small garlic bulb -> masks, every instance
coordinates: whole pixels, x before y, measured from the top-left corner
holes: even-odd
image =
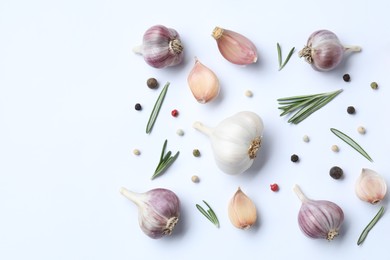
[[[180,202],[175,193],[167,189],[159,188],[150,190],[144,193],[139,193],[133,192],[122,187],[120,193],[137,205],[138,209],[138,218],[140,227],[145,234],[154,239],[157,239],[171,234],[179,219],[180,215]]]
[[[212,33],[213,38],[216,40],[220,52],[224,58],[234,64],[241,65],[245,65],[257,62],[257,50],[255,46],[249,39],[242,35],[236,32],[219,27],[215,27]]]
[[[203,104],[211,101],[215,99],[219,95],[220,87],[219,81],[215,73],[210,69],[204,65],[195,57],[195,63],[192,69],[189,74],[187,81],[190,89],[193,95],[198,102]]]
[[[180,37],[176,30],[166,27],[162,25],[156,25],[151,27],[144,33],[142,45],[134,48],[133,51],[138,54],[142,55],[146,63],[155,68],[163,68],[180,64],[183,60],[184,56],[183,51],[183,47],[181,42]]]
[[[240,229],[248,229],[256,222],[257,218],[256,206],[253,202],[239,187],[235,194],[231,199],[228,206],[228,212],[229,218],[232,224],[236,227]]]
[[[339,230],[344,220],[344,214],[342,209],[336,204],[330,201],[324,200],[312,200],[306,197],[303,193],[298,185],[296,185],[292,188],[302,203],[301,207],[298,214],[298,223],[301,230],[305,235],[311,238],[332,240],[339,234]]]
[[[209,137],[213,151],[214,156],[217,166],[224,172],[228,174],[234,175],[242,173],[251,167],[261,146],[263,131],[264,127],[262,119],[256,113],[248,111],[242,111],[221,121],[215,128],[210,128],[204,125],[200,122],[195,122],[193,125],[194,128],[200,131]]]
[[[374,204],[376,204],[382,200],[385,196],[387,191],[387,187],[385,179],[375,171],[371,170],[372,169],[363,168],[360,175],[357,180],[355,185],[355,189],[356,195],[362,200]]]
[[[358,52],[362,49],[358,46],[346,46],[342,45],[336,34],[328,30],[319,30],[312,33],[307,41],[307,45],[299,52],[299,57],[304,57],[307,62],[312,65],[315,70],[322,71],[328,71],[333,69],[337,67],[342,61],[344,57],[346,52]]]

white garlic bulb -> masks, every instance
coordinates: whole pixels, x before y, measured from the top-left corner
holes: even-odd
[[[387,190],[387,186],[384,178],[376,172],[370,169],[363,168],[356,182],[355,187],[355,191],[357,196],[362,200],[370,203],[375,204],[381,201],[385,197]]]
[[[264,128],[262,119],[256,113],[248,111],[242,111],[221,121],[215,128],[210,128],[204,125],[200,122],[194,122],[193,127],[207,135],[210,139],[216,163],[219,168],[225,173],[233,175],[239,174],[249,169],[252,165],[262,142],[263,128]]]

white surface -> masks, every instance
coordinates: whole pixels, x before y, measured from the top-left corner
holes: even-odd
[[[247,259],[363,259],[388,256],[387,242],[390,217],[387,212],[360,247],[355,244],[361,231],[376,213],[380,205],[367,205],[354,195],[354,183],[362,167],[373,168],[390,181],[387,149],[390,145],[386,125],[390,81],[388,76],[390,44],[387,1],[269,1],[255,4],[251,1],[195,1],[188,3],[181,1],[16,1],[2,0],[0,7],[0,259],[212,259],[236,259],[244,255]],[[265,122],[264,143],[258,159],[249,171],[239,176],[229,176],[217,170],[208,140],[191,126],[196,119],[212,126],[224,118],[242,110],[250,110],[259,114]],[[170,188],[180,197],[182,204],[182,217],[172,237],[152,241],[138,227],[136,207],[118,193],[121,185],[140,193],[156,187]],[[297,220],[300,203],[291,188],[297,182],[309,198],[333,200],[343,208],[346,217],[341,236],[331,242],[309,239],[299,231]],[[185,46],[185,62],[179,67],[160,70],[149,67],[142,58],[131,52],[132,47],[140,43],[145,30],[156,23],[177,29]],[[344,65],[329,73],[316,72],[296,55],[313,31],[324,28],[334,31],[343,43],[362,45],[363,52],[350,56]],[[345,90],[336,99],[299,125],[289,125],[286,118],[280,118],[276,98],[288,96],[332,91],[340,88]],[[260,56],[258,64],[242,67],[228,63],[219,53],[215,42],[210,35],[216,25],[242,33],[256,44]],[[212,103],[203,105],[197,103],[188,89],[186,78],[192,67],[195,55],[220,77],[222,89],[219,99]],[[246,231],[238,230],[230,224],[227,214],[227,203],[239,185],[258,207],[259,221],[255,227]],[[167,80],[171,85],[153,131],[150,135],[145,134],[146,122],[159,92],[148,89],[144,82],[151,76],[156,77],[162,86]],[[156,165],[165,138],[170,151],[181,151],[180,157],[164,175],[152,181],[150,177]],[[357,140],[374,159],[372,164],[328,131],[330,127],[338,128]],[[204,200],[210,203],[220,219],[221,226],[218,230],[200,214],[194,206]],[[284,58],[294,45],[297,49],[287,66],[278,72],[276,42],[282,45]],[[336,181],[327,175],[334,164],[344,168],[345,179]],[[356,106],[357,114],[352,116],[345,113],[348,105]],[[292,153],[298,154],[302,160],[296,164],[289,162]],[[280,185],[280,192],[270,192],[269,185],[275,182]],[[367,127],[367,135],[359,135],[356,130],[359,125]],[[348,72],[353,80],[349,83],[344,83],[341,76]],[[199,184],[192,183],[190,179],[194,173],[202,179]],[[332,144],[338,144],[341,150],[337,155],[330,150]],[[380,87],[375,92],[368,85],[376,80]],[[178,118],[171,117],[170,112],[174,108],[181,112]],[[194,147],[202,152],[200,159],[192,156]],[[144,106],[141,112],[135,111],[133,107],[138,102]],[[135,147],[143,152],[138,158],[131,153]],[[251,98],[245,97],[244,93],[249,88],[255,95]],[[306,134],[311,137],[310,143],[304,143],[301,138]],[[175,134],[179,127],[185,131],[183,138]],[[380,204],[388,207],[388,199]]]

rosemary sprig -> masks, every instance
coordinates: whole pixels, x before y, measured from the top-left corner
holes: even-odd
[[[212,223],[218,228],[219,228],[219,221],[214,211],[213,210],[206,201],[203,200],[204,204],[208,207],[208,209],[207,211],[198,204],[196,204],[197,209]]]
[[[321,108],[327,104],[332,100],[340,93],[344,90],[340,89],[339,90],[331,92],[316,94],[296,96],[276,99],[281,107],[277,107],[283,111],[280,116],[288,115],[287,114],[295,112],[295,113],[288,121],[289,123],[298,124],[308,117],[313,113]]]
[[[148,134],[151,132],[158,115],[160,110],[166,94],[169,86],[170,84],[171,83],[167,82],[162,90],[159,95],[156,101],[150,116],[146,127],[146,133]]]
[[[338,130],[334,128],[330,128],[331,132],[335,134],[338,137],[349,145],[357,151],[367,159],[372,162],[373,161],[372,159],[364,149],[355,141],[350,137],[339,130]]]
[[[357,242],[357,245],[359,245],[363,243],[369,232],[375,225],[379,220],[382,216],[384,212],[384,208],[382,205],[378,212],[365,228],[362,232]]]
[[[295,50],[295,47],[292,48],[289,53],[286,59],[282,65],[282,53],[281,48],[279,43],[277,43],[278,60],[279,66],[279,71],[283,69],[284,67],[288,62]]]
[[[159,162],[155,171],[151,178],[152,180],[156,177],[160,175],[167,170],[178,157],[179,155],[179,151],[173,156],[171,156],[172,152],[170,151],[168,151],[165,155],[165,152],[167,144],[167,140],[165,140],[163,146]]]

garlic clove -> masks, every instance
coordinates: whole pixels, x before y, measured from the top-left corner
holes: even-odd
[[[158,239],[171,234],[179,219],[180,215],[180,203],[179,199],[175,193],[167,189],[159,188],[150,190],[144,193],[137,193],[122,187],[119,192],[138,206],[138,217],[140,228],[145,234],[154,239]]]
[[[360,175],[357,180],[355,186],[355,192],[358,197],[362,200],[368,202],[372,204],[376,204],[380,202],[385,197],[387,190],[387,185],[385,179],[379,174],[375,171],[371,170],[372,169],[363,168]]]
[[[257,218],[256,206],[250,198],[239,188],[231,199],[228,206],[228,212],[229,218],[232,224],[236,227],[240,229],[248,229],[256,222]]]
[[[213,38],[216,40],[220,52],[224,58],[234,64],[241,65],[245,65],[250,64],[256,62],[258,57],[257,50],[255,46],[249,39],[242,35],[233,31],[217,27],[216,26],[212,33]]]
[[[196,100],[200,103],[204,104],[209,102],[215,99],[219,95],[220,87],[219,81],[216,75],[213,71],[203,64],[195,57],[195,63],[192,69],[189,74],[187,81],[191,91]]]

